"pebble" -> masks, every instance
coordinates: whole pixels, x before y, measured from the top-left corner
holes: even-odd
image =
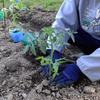
[[[85,86],[84,88],[84,92],[88,94],[92,94],[95,93],[95,88],[94,88],[90,86]]]
[[[27,98],[27,94],[26,93],[22,93],[23,98],[26,99]]]
[[[4,29],[5,28],[0,28],[0,31],[3,31]]]
[[[53,91],[58,91],[58,88],[54,86],[49,88]]]
[[[5,50],[5,47],[3,46],[1,46],[0,49],[1,52]]]
[[[50,91],[46,89],[42,91],[44,93],[48,95],[50,94]]]
[[[8,100],[13,100],[13,95],[11,94],[8,95]]]
[[[13,72],[17,71],[20,65],[20,62],[15,60],[11,61],[6,64],[6,70],[12,72]]]
[[[43,85],[41,84],[40,84],[36,87],[36,91],[39,93],[42,92]]]
[[[7,81],[5,79],[2,84],[3,85],[5,85]]]
[[[32,80],[32,77],[30,76],[26,76],[25,79],[28,80]]]
[[[97,87],[96,91],[100,93],[100,87]]]
[[[19,85],[19,83],[16,83],[16,87],[20,86]]]
[[[52,92],[51,95],[54,96],[55,96],[55,92]]]
[[[43,86],[48,86],[48,81],[46,79],[42,81]]]
[[[57,98],[60,98],[61,96],[59,92],[57,92],[56,95]]]
[[[10,88],[15,86],[17,82],[17,80],[13,77],[11,77],[9,82],[8,83],[8,87]]]

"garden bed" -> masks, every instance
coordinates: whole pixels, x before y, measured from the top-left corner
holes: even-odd
[[[23,54],[23,50],[24,46],[23,43],[19,42],[18,43],[14,43],[10,35],[9,36],[9,32],[8,28],[12,23],[10,19],[7,19],[7,33],[6,38],[5,40],[4,25],[3,20],[0,21],[0,100],[100,100],[100,82],[92,82],[88,79],[85,77],[81,78],[77,83],[73,84],[72,85],[62,89],[54,88],[55,87],[50,87],[48,84],[47,78],[41,78],[38,71],[41,66],[39,61],[34,59],[36,58],[36,57],[44,55],[45,56],[39,49],[40,48],[36,47],[37,56],[35,56],[29,51],[25,54]],[[30,31],[33,35],[35,31],[39,31],[40,30],[44,27],[48,27],[51,26],[55,19],[56,13],[58,12],[52,11],[47,11],[43,9],[39,8],[33,8],[35,9],[29,11],[27,10],[19,12],[20,13],[19,18],[17,21],[17,23],[21,23],[20,24],[23,29],[24,34],[29,31]],[[70,55],[75,53],[79,53],[80,51],[77,47],[71,46],[67,46],[63,52],[62,51],[62,56],[69,58]]]

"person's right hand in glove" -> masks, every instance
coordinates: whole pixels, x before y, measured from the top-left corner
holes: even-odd
[[[47,66],[42,66],[40,69],[40,73],[41,77],[47,77],[49,74],[49,65],[45,65]],[[55,50],[53,54],[53,57],[52,61],[55,62],[55,59],[60,59],[61,57],[61,56],[60,52],[59,52]],[[51,50],[49,50],[49,54],[50,52],[49,56],[51,56]]]
[[[76,65],[76,61],[74,64],[69,64],[65,66],[63,66],[63,70],[59,72],[59,75],[55,77],[57,78],[53,79],[52,80],[52,75],[49,79],[49,82],[50,86],[55,86],[59,88],[68,87],[66,86],[70,85],[74,83],[81,77],[82,73],[78,66]]]

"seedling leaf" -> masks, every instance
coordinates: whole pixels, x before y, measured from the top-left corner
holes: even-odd
[[[28,51],[29,47],[29,45],[26,45],[24,48],[23,53],[26,53]]]
[[[65,43],[64,36],[63,34],[60,34],[59,38],[59,42],[62,47],[63,47]]]
[[[30,6],[30,10],[33,10],[33,8],[34,7]]]
[[[46,53],[46,49],[43,44],[44,43],[40,42],[40,49],[45,55]]]
[[[30,46],[30,49],[32,53],[36,56],[36,53],[34,44],[30,44],[33,46]]]
[[[37,60],[44,58],[42,57],[44,56],[40,56],[35,59]]]
[[[39,32],[35,32],[35,37],[39,37]]]

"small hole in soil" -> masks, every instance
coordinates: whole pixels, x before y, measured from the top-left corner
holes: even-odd
[[[21,30],[17,30],[12,33],[16,33],[20,31]]]

